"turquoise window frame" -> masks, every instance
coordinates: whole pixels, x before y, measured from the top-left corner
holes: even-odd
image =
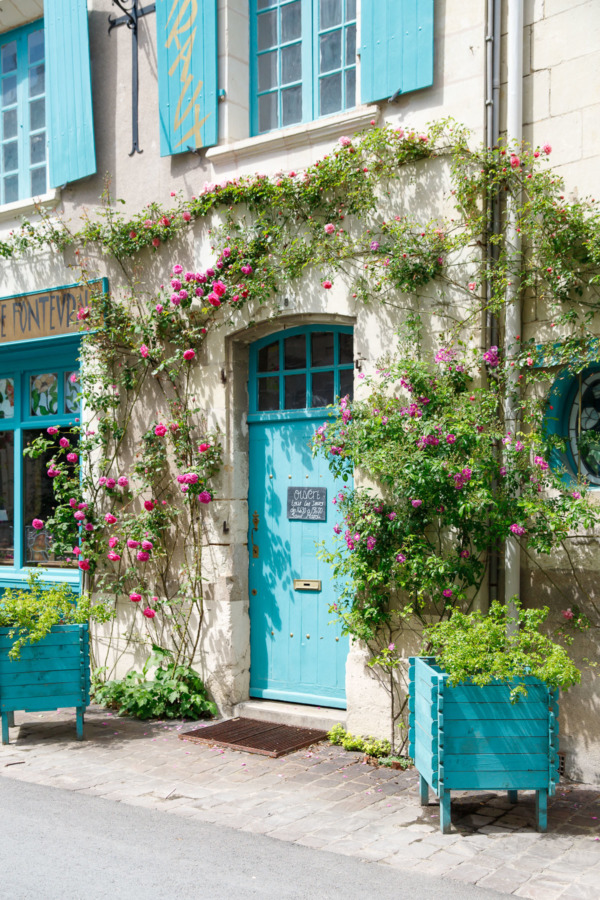
[[[31,571],[39,573],[45,583],[67,583],[77,590],[81,588],[81,574],[78,568],[29,566],[25,565],[25,533],[23,483],[23,432],[30,429],[40,429],[47,425],[66,427],[73,424],[76,418],[73,413],[60,413],[64,406],[64,374],[79,369],[80,333],[2,345],[0,359],[0,377],[14,377],[15,401],[15,415],[9,419],[0,419],[0,432],[12,431],[15,435],[14,446],[14,524],[13,528],[14,566],[0,565],[0,589],[22,586]],[[58,414],[45,416],[31,416],[29,404],[29,377],[38,373],[51,372],[58,374]]]
[[[45,193],[48,189],[49,152],[48,129],[48,115],[45,85],[43,93],[30,99],[28,71],[30,67],[28,56],[28,38],[34,31],[41,31],[44,36],[44,22],[43,18],[13,30],[0,33],[0,60],[2,46],[15,41],[17,45],[17,93],[16,104],[10,104],[10,109],[16,108],[17,117],[18,169],[4,173],[4,145],[14,142],[15,138],[4,139],[4,113],[2,85],[5,79],[14,73],[3,75],[0,65],[0,206],[12,202],[22,201]],[[43,128],[31,131],[30,102],[44,99],[45,109],[45,123]],[[43,164],[32,164],[30,157],[30,138],[36,135],[44,135],[45,157]],[[18,174],[18,196],[13,199],[5,200],[5,177],[9,177]],[[45,169],[45,181],[44,190],[33,192],[31,185],[32,171]],[[46,52],[44,48],[44,78],[46,73]],[[37,62],[32,65],[41,64]]]
[[[346,21],[346,12],[348,0],[342,0],[342,25],[321,29],[319,21],[319,0],[300,0],[302,19],[301,37],[302,79],[302,117],[298,125],[344,112],[357,106],[358,82],[355,77],[355,103],[351,106],[346,106],[346,80],[345,73],[353,68],[356,73],[356,50],[353,64],[349,65],[346,59],[346,31],[348,26],[358,27],[358,12],[353,19]],[[294,127],[281,124],[281,58],[278,52],[278,79],[276,84],[278,125],[271,129],[259,131],[259,94],[266,94],[272,91],[258,92],[258,58],[261,53],[287,46],[278,42],[273,48],[263,51],[258,51],[258,37],[257,20],[259,11],[257,0],[250,0],[250,111],[251,135],[256,136],[273,132],[285,127]],[[335,69],[321,75],[319,71],[319,35],[340,30],[342,34],[342,69]],[[340,110],[320,115],[319,84],[322,77],[342,71],[342,94],[343,102]],[[285,0],[272,0],[274,9],[279,9],[281,5],[285,5]]]
[[[562,452],[555,448],[551,452],[549,461],[553,469],[567,468],[567,472],[563,476],[564,483],[568,486],[576,482],[578,470],[578,463],[573,454],[569,437],[569,422],[570,410],[579,390],[580,380],[584,381],[591,375],[600,373],[600,365],[587,367],[578,374],[567,371],[559,373],[550,390],[548,395],[543,425],[545,432],[549,435],[557,436],[565,440],[565,448]],[[589,482],[589,488],[593,491],[600,491],[600,485]]]
[[[327,413],[328,407],[311,407],[312,374],[322,372],[334,371],[334,398],[340,397],[340,372],[354,370],[355,362],[341,364],[339,360],[339,340],[334,340],[334,364],[317,367],[312,367],[310,335],[314,333],[354,334],[354,328],[350,326],[331,325],[322,323],[295,327],[272,334],[253,343],[250,348],[249,371],[249,403],[248,422],[303,419],[322,419]],[[285,376],[304,374],[307,380],[306,408],[284,410],[285,386]],[[306,357],[307,365],[300,368],[284,369],[284,340],[297,335],[305,335],[307,339],[306,346]],[[279,377],[279,410],[258,411],[258,388],[261,378]],[[279,366],[278,371],[258,373],[258,360],[260,349],[274,343],[278,343]]]

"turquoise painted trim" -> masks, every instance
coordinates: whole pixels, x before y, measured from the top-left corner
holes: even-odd
[[[549,460],[551,467],[556,470],[567,469],[561,478],[568,488],[577,481],[577,464],[570,445],[569,434],[569,413],[579,388],[579,377],[584,381],[589,375],[600,372],[600,365],[585,368],[578,376],[566,370],[559,373],[550,390],[548,395],[543,423],[543,428],[547,435],[555,435],[565,440],[565,451],[553,448]],[[595,491],[600,490],[600,485],[590,484],[588,489]]]
[[[321,707],[346,710],[347,706],[346,699],[342,699],[314,694],[307,694],[288,691],[266,690],[251,688],[249,691],[249,696],[259,699],[268,699],[300,703],[311,705],[317,705]]]
[[[51,187],[58,187],[81,178],[94,174],[96,170],[87,3],[80,0],[51,0],[45,4],[44,25],[46,53],[47,103],[49,142],[49,182]]]
[[[160,156],[170,156],[218,144],[218,59],[217,0],[199,0],[191,4],[174,0],[156,0],[157,57],[159,108]]]
[[[433,82],[434,68],[434,0],[361,0],[361,103],[371,103],[389,98],[398,92],[403,94],[431,86]]]
[[[29,35],[44,28],[43,18],[0,35],[0,44],[2,45],[15,41],[17,52],[17,68],[14,73],[17,79],[15,108],[17,112],[18,131],[14,139],[18,141],[18,171],[10,170],[5,173],[2,160],[0,167],[0,174],[18,174],[18,199],[23,200],[32,196],[31,182],[30,137],[33,133],[41,135],[46,146],[46,128],[31,130],[29,98],[28,89],[29,85],[28,72],[29,67],[28,56],[28,41]],[[3,203],[9,202],[5,196],[3,183],[1,184],[0,195]],[[48,102],[47,92],[37,95],[35,99],[44,99]],[[11,143],[13,139],[9,139],[6,143]],[[44,166],[47,171],[47,159]],[[48,177],[46,173],[46,185]]]

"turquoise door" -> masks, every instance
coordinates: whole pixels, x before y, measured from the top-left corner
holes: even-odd
[[[251,349],[250,370],[249,455],[249,576],[251,641],[250,696],[345,708],[345,667],[349,640],[341,635],[339,626],[331,623],[330,605],[336,601],[330,566],[317,558],[317,543],[331,540],[337,512],[333,499],[344,483],[334,480],[323,457],[313,458],[309,444],[317,428],[328,420],[327,406],[337,397],[352,394],[353,374],[352,328],[317,326],[291,329],[257,342]]]

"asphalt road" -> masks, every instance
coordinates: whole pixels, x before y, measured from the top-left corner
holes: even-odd
[[[0,777],[0,897],[12,900],[122,900],[236,900],[243,897],[264,900],[376,900],[497,900],[504,895],[456,882],[426,877],[380,865],[210,824],[189,821],[170,814]]]

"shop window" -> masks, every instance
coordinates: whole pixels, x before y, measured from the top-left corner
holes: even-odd
[[[43,22],[39,21],[0,35],[0,203],[5,204],[44,194],[47,190],[47,149],[46,112],[45,58]]]
[[[46,472],[54,451],[33,459],[22,452],[38,436],[47,434],[47,427],[54,426],[65,430],[79,421],[79,380],[75,352],[69,360],[69,353],[48,355],[44,364],[44,355],[28,353],[9,371],[0,371],[0,581],[9,577],[9,570],[20,572],[30,567],[75,567],[75,557],[57,558],[53,551],[51,537],[45,529],[33,529],[33,519],[45,521],[52,515],[55,505],[52,481]],[[72,447],[76,442],[69,434]],[[62,365],[55,365],[58,356]]]

